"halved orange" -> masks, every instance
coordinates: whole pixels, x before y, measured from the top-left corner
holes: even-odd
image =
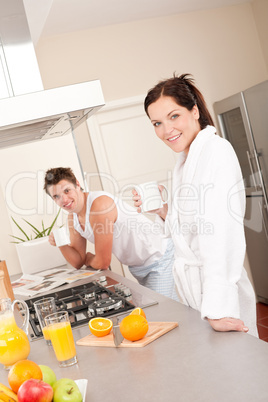
[[[113,324],[111,320],[106,318],[97,317],[92,319],[89,322],[89,328],[92,334],[98,337],[102,337],[108,335],[110,332],[113,326]]]
[[[143,308],[137,307],[135,309],[131,311],[129,315],[140,315],[144,317],[145,319],[146,317],[145,312],[141,309]]]

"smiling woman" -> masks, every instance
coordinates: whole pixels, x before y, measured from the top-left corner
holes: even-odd
[[[257,337],[256,316],[256,305],[254,291],[243,266],[245,255],[245,241],[243,223],[245,207],[245,195],[241,170],[235,153],[229,142],[216,135],[216,130],[213,126],[213,122],[202,95],[189,75],[184,74],[179,77],[174,77],[159,83],[147,93],[144,103],[145,110],[153,125],[157,136],[179,156],[173,172],[172,199],[169,205],[155,211],[165,222],[165,234],[172,237],[175,247],[175,262],[173,268],[174,279],[181,300],[184,304],[200,311],[202,319],[206,319],[216,331],[234,331],[248,332]],[[134,191],[135,206],[141,207],[140,196]],[[230,201],[238,214],[236,218],[231,214]],[[202,230],[208,224],[212,230]],[[230,190],[232,190],[232,200],[230,200]],[[197,196],[193,197],[193,190]]]
[[[171,98],[166,96],[162,96],[154,103],[148,107],[148,114],[150,115],[151,121],[155,128],[155,131],[158,137],[175,152],[181,152],[183,151],[188,154],[190,145],[197,135],[200,130],[200,126],[198,121],[199,117],[199,110],[195,104],[190,111],[184,107],[178,106],[176,102]]]

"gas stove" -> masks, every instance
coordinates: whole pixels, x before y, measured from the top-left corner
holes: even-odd
[[[156,301],[136,292],[132,293],[131,289],[118,282],[110,277],[100,276],[98,280],[94,280],[82,285],[58,290],[43,296],[44,297],[54,296],[58,312],[64,310],[68,312],[71,325],[72,328],[88,324],[89,320],[94,317],[111,317],[121,315],[136,307],[140,307],[144,308],[156,304]],[[35,340],[43,338],[43,336],[35,310],[33,303],[43,297],[38,296],[29,300],[25,300],[29,308],[30,317],[29,336],[31,340]]]

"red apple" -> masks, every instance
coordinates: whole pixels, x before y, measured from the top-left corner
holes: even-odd
[[[19,388],[17,395],[18,399],[18,402],[51,402],[53,398],[53,390],[51,386],[41,380],[33,379],[29,379],[24,382]]]

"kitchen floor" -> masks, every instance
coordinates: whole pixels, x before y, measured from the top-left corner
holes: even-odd
[[[259,338],[267,342],[268,342],[268,305],[259,302],[258,304],[257,302],[257,325],[259,334]]]

